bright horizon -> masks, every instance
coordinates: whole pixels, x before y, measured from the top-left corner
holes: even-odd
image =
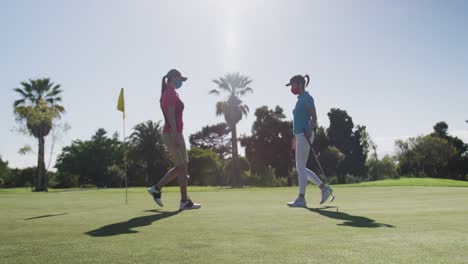
[[[62,148],[76,139],[88,140],[98,128],[105,128],[111,136],[115,131],[122,135],[122,116],[115,108],[120,87],[125,87],[127,135],[136,124],[149,120],[163,120],[158,103],[162,76],[175,67],[190,79],[178,92],[187,107],[184,113],[184,133],[186,138],[203,127],[225,121],[215,115],[215,102],[223,98],[207,94],[214,86],[212,80],[229,72],[239,72],[252,78],[253,93],[241,99],[250,107],[249,116],[238,123],[238,135],[249,135],[256,108],[265,105],[269,107],[281,106],[290,120],[296,98],[283,86],[293,74],[311,74],[311,83],[308,90],[315,99],[319,125],[328,126],[327,112],[332,108],[345,109],[356,124],[364,125],[378,147],[379,156],[393,153],[394,140],[430,133],[435,122],[444,121],[449,124],[449,133],[468,142],[468,58],[468,4],[463,1],[415,1],[408,3],[401,1],[375,3],[363,1],[226,1],[205,0],[201,1],[40,1],[4,1],[0,3],[0,32],[3,37],[0,43],[0,86],[4,95],[0,99],[1,136],[0,155],[14,167],[36,166],[36,155],[18,156],[19,147],[29,144],[37,151],[37,139],[11,131],[16,127],[12,104],[18,97],[12,89],[31,78],[49,77],[63,87],[63,105],[67,110],[61,121],[71,124],[71,129],[55,147],[53,161]],[[46,140],[46,165],[49,158],[50,142],[50,136]]]

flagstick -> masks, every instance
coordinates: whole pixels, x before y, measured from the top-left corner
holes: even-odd
[[[124,147],[123,145],[124,155],[124,168],[125,184],[126,204],[128,204],[128,193],[127,174],[127,161],[126,144],[125,125],[125,112],[124,93],[124,88],[121,88],[118,100],[117,106],[117,110],[122,112],[123,116],[123,141]]]
[[[127,169],[126,158],[127,160],[126,153],[126,145],[125,128],[125,116],[123,119],[123,133],[124,151],[124,173],[125,177],[126,199],[126,204],[128,204],[128,193],[127,176]]]

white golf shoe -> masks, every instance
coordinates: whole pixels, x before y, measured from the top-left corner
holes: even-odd
[[[333,190],[330,186],[326,185],[321,191],[322,197],[320,203],[321,204],[325,203],[333,192]]]
[[[147,189],[149,194],[153,196],[154,201],[160,206],[163,207],[163,204],[161,200],[161,193],[162,193],[160,189],[155,185]]]
[[[295,201],[289,202],[286,204],[290,207],[306,207],[306,202],[304,198],[298,197]]]
[[[193,203],[189,197],[184,203],[184,201],[180,201],[180,205],[179,209],[181,210],[194,209],[200,209],[201,207],[201,205],[199,204]]]

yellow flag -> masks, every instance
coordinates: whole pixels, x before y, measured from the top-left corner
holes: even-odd
[[[123,117],[125,120],[125,111],[124,94],[124,90],[125,89],[121,88],[119,97],[118,99],[117,110],[122,112],[123,113]]]

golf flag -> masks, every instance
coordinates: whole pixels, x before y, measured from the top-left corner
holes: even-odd
[[[123,114],[123,137],[124,163],[125,183],[126,204],[128,204],[128,194],[127,175],[127,156],[126,149],[125,122],[125,112],[124,93],[124,88],[121,88],[118,100],[117,106],[117,110],[122,112]]]
[[[122,112],[123,113],[123,117],[125,120],[125,111],[124,94],[124,90],[125,89],[121,88],[118,100],[117,109],[117,110]]]

